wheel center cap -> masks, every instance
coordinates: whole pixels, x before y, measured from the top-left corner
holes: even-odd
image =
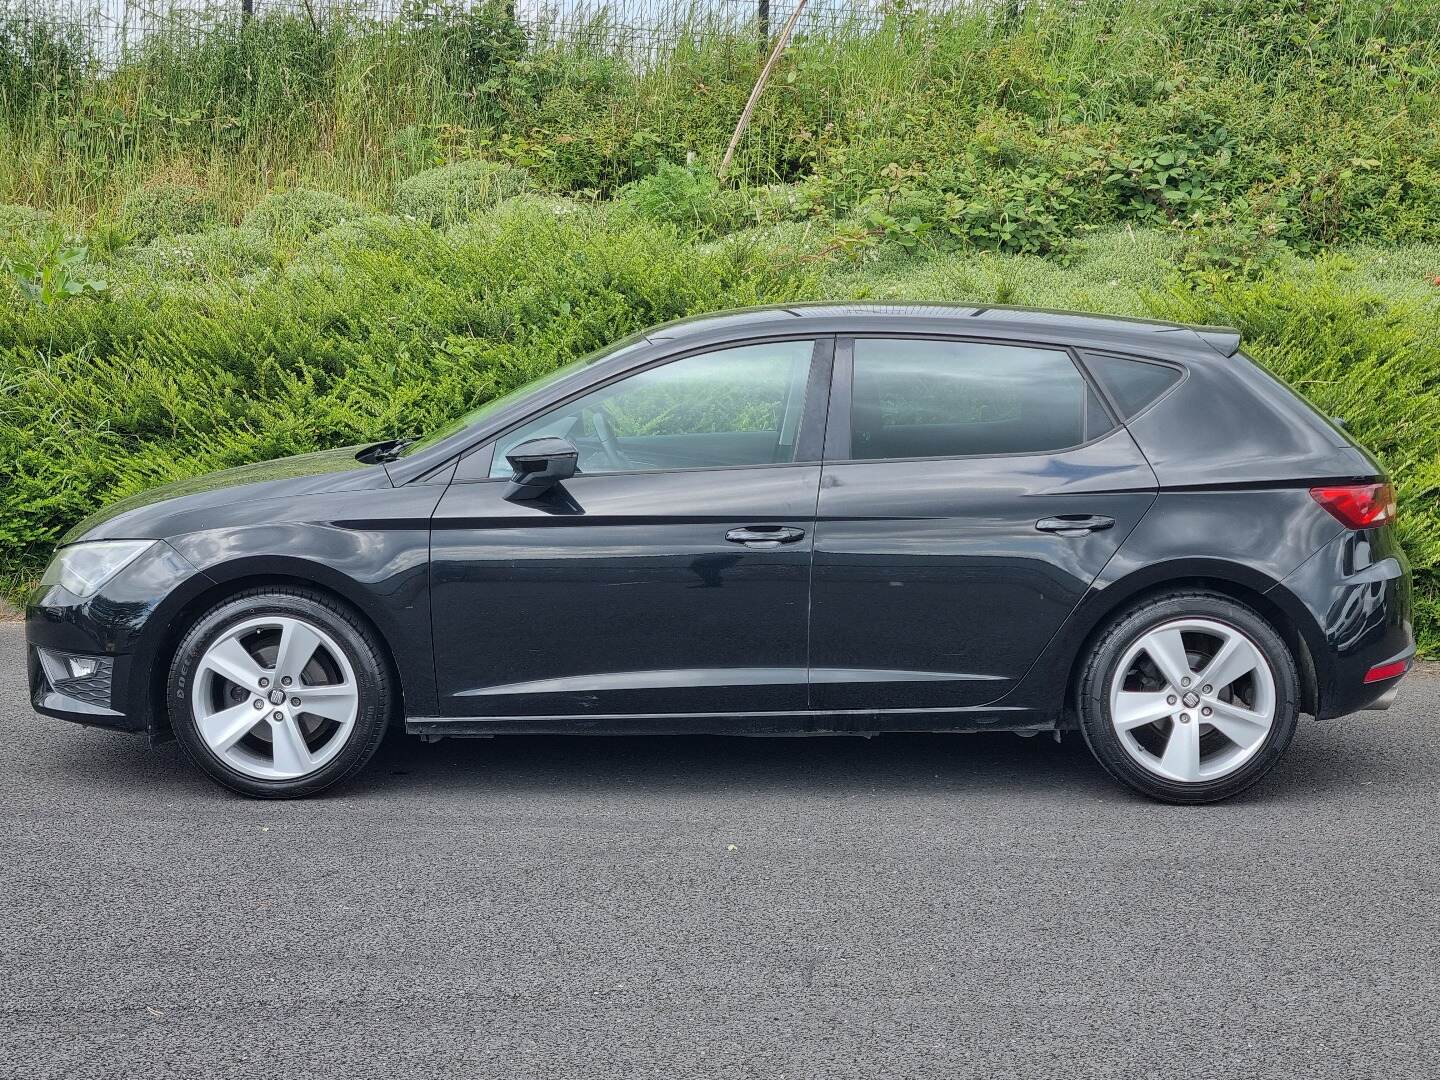
[[[1189,708],[1194,708],[1199,704],[1200,698],[1195,692],[1191,691],[1184,694],[1182,700],[1184,705]]]
[[[282,704],[285,700],[286,696],[283,690],[276,688],[269,692],[268,698],[271,703],[277,705]]]

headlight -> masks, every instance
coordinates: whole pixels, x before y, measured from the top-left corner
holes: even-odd
[[[39,587],[41,592],[57,584],[80,598],[91,596],[103,585],[157,542],[153,540],[114,540],[73,544],[58,551],[43,575]]]

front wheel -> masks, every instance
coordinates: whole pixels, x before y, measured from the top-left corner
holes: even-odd
[[[1179,804],[1218,801],[1250,787],[1274,767],[1292,739],[1298,721],[1299,681],[1294,658],[1274,628],[1254,610],[1229,598],[1209,592],[1189,591],[1163,594],[1138,605],[1112,623],[1095,644],[1081,678],[1078,706],[1083,735],[1094,756],[1111,775],[1150,797]]]
[[[169,714],[175,735],[188,756],[221,785],[263,799],[312,795],[358,771],[376,750],[386,730],[393,703],[390,674],[374,636],[352,612],[323,594],[302,589],[271,588],[247,591],[222,602],[198,618],[178,647],[168,681]]]

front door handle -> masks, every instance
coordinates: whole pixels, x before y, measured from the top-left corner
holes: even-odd
[[[787,526],[753,526],[731,529],[724,535],[727,541],[740,544],[753,548],[774,548],[784,544],[794,543],[802,539],[805,534],[803,530]]]
[[[1074,537],[1083,536],[1095,531],[1111,528],[1115,523],[1113,518],[1097,515],[1080,515],[1076,514],[1040,519],[1035,524],[1035,528],[1040,531],[1055,533],[1062,536]]]

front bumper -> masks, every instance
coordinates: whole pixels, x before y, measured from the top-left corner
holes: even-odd
[[[39,713],[78,723],[132,732],[157,730],[156,669],[167,654],[172,616],[211,582],[163,541],[159,542],[89,597],[78,597],[57,584],[31,597],[26,610],[27,666],[32,707]]]

